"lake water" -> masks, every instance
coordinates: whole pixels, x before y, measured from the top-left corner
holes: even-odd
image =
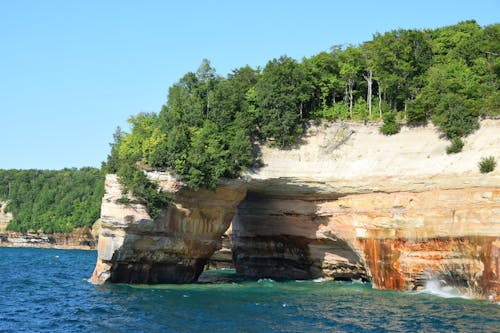
[[[500,306],[486,301],[442,297],[428,293],[409,293],[373,290],[369,284],[350,282],[298,281],[290,282],[275,282],[271,280],[247,281],[238,280],[231,271],[206,272],[203,279],[218,282],[187,285],[136,286],[118,285],[94,286],[87,281],[92,272],[96,259],[96,253],[92,251],[0,248],[1,281],[0,286],[0,332],[500,332]]]

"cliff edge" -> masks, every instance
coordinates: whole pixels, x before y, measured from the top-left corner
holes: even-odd
[[[322,277],[336,279],[362,279],[371,281],[374,287],[411,290],[421,288],[429,280],[436,279],[473,296],[498,298],[500,294],[500,168],[488,174],[479,173],[478,162],[482,157],[493,156],[500,161],[500,120],[483,120],[478,131],[465,139],[466,144],[460,154],[446,155],[449,142],[441,138],[434,127],[403,128],[401,133],[388,137],[381,135],[376,126],[353,123],[338,123],[310,127],[300,146],[287,150],[260,147],[264,165],[243,175],[241,179],[224,182],[215,192],[189,190],[164,173],[151,174],[164,189],[174,193],[174,199],[156,220],[151,220],[140,203],[120,204],[121,190],[113,174],[106,177],[106,192],[102,206],[102,224],[98,248],[98,261],[93,276],[93,282],[159,283],[195,281],[207,260],[220,245],[222,235],[232,222],[232,250],[233,262],[239,274],[251,277],[269,277],[279,279],[300,279]]]

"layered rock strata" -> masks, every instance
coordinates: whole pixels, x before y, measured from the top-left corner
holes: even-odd
[[[79,228],[75,228],[71,233],[55,233],[51,234],[35,233],[3,232],[0,233],[0,247],[22,247],[45,248],[73,249],[92,250],[96,249],[96,241],[93,236],[90,228],[86,227]]]
[[[165,175],[156,175],[163,189],[173,193],[174,200],[163,209],[159,217],[154,220],[150,217],[142,203],[136,202],[130,196],[127,204],[120,200],[123,196],[121,188],[115,175],[107,175],[105,182],[106,191],[101,210],[101,226],[98,247],[98,261],[91,280],[98,284],[107,281],[115,283],[189,283],[197,280],[209,258],[221,245],[221,237],[228,228],[238,205],[245,195],[245,190],[237,186],[221,186],[214,192],[206,190],[191,191],[180,186]]]
[[[304,279],[322,277],[337,279],[357,279],[370,280],[376,288],[413,290],[423,286],[428,279],[436,279],[457,287],[466,294],[483,297],[500,294],[500,188],[475,188],[458,190],[437,190],[421,192],[408,192],[353,194],[333,199],[322,199],[310,200],[249,194],[239,207],[238,214],[233,223],[233,256],[237,271],[246,276],[282,279]]]
[[[481,129],[467,138],[463,153],[449,155],[445,152],[448,141],[441,139],[434,127],[404,128],[400,134],[389,137],[380,135],[376,126],[340,123],[310,128],[301,145],[293,149],[283,150],[260,147],[265,165],[261,168],[245,174],[241,180],[224,184],[215,191],[189,191],[166,175],[155,176],[164,189],[172,187],[176,197],[172,204],[164,209],[159,219],[152,221],[141,205],[133,203],[126,205],[117,203],[121,193],[114,176],[108,176],[102,210],[102,226],[99,243],[99,258],[93,280],[97,282],[138,282],[145,283],[194,281],[208,258],[221,244],[221,237],[233,219],[232,242],[232,258],[238,273],[245,276],[284,279],[305,279],[319,277],[338,279],[369,279],[376,288],[399,289],[417,289],[431,278],[456,286],[473,296],[499,296],[500,190],[500,170],[484,175],[479,172],[477,164],[482,157],[493,156],[500,161],[500,121],[486,120],[481,122]]]

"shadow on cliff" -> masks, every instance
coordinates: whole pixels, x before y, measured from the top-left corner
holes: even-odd
[[[281,179],[272,183],[266,182],[253,187],[238,207],[237,214],[233,220],[232,248],[233,262],[238,275],[255,278],[270,278],[278,280],[287,280],[325,278],[340,280],[368,280],[365,266],[359,255],[347,241],[338,237],[333,230],[328,229],[329,216],[318,216],[318,205],[326,201],[336,200],[341,195],[321,195],[321,187],[294,184],[288,179]]]

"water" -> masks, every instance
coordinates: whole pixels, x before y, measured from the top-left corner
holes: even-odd
[[[114,285],[96,286],[87,282],[95,264],[96,253],[92,251],[0,248],[0,332],[248,332],[498,332],[500,328],[500,306],[484,301],[441,297],[428,293],[408,293],[372,290],[370,285],[357,282],[298,281],[281,283],[266,279],[255,281],[236,280],[232,272],[224,271],[206,273],[203,279],[218,282],[187,285],[140,286]]]

